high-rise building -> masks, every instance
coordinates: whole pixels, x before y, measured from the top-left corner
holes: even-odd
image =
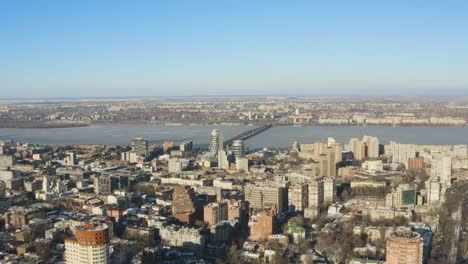
[[[218,151],[223,150],[223,134],[222,130],[217,129],[213,129],[210,135],[210,142],[209,151],[215,154],[219,153],[218,152]]]
[[[321,176],[328,177],[335,177],[336,175],[336,171],[335,152],[335,148],[331,147],[333,148],[327,148],[323,150],[323,153],[319,156],[320,170]]]
[[[73,151],[69,151],[68,150],[67,155],[65,159],[65,165],[70,166],[76,165],[77,163],[76,152]]]
[[[404,164],[406,169],[407,167],[408,169],[408,160],[411,158],[415,158],[416,156],[416,150],[415,145],[411,144],[399,144],[393,141],[392,140],[386,149],[391,153],[387,153],[385,154],[392,157],[392,163],[397,163]]]
[[[141,156],[142,156],[146,157],[148,153],[148,141],[142,138],[134,138],[132,141],[132,152],[133,152]]]
[[[96,224],[87,224],[76,227],[76,235],[75,239],[65,239],[65,257],[66,263],[73,264],[91,263],[98,264],[105,264],[110,263],[109,256],[109,235],[108,226],[105,224],[94,225]]]
[[[319,179],[312,179],[308,184],[308,206],[314,208],[320,208],[323,204],[323,195],[324,191],[323,180]]]
[[[336,199],[335,181],[334,180],[333,178],[327,177],[329,178],[324,178],[323,183],[324,188],[322,189],[324,190],[323,195],[323,200],[325,205],[329,205],[334,203]]]
[[[430,204],[438,204],[441,198],[441,185],[438,179],[431,178],[426,182],[427,194],[427,203]]]
[[[180,151],[184,152],[191,151],[193,148],[193,141],[191,140],[187,140],[189,141],[186,141],[180,144],[179,147]]]
[[[363,142],[365,143],[366,147],[366,149],[367,157],[372,158],[378,158],[379,156],[379,141],[377,137],[367,136],[367,135],[363,137]]]
[[[103,175],[99,176],[94,176],[93,178],[93,182],[94,190],[95,194],[100,195],[109,195],[112,193],[111,186],[111,177],[107,175]]]
[[[237,159],[236,160],[236,169],[239,171],[244,172],[248,172],[249,170],[249,162],[247,158],[239,158]]]
[[[387,240],[386,251],[386,264],[423,264],[423,240],[419,234],[415,232],[405,231],[401,231],[392,233]]]
[[[319,160],[321,155],[324,154],[327,148],[327,142],[320,141],[316,141],[311,144],[312,148],[313,156],[312,156],[314,160]]]
[[[341,144],[339,143],[335,143],[332,147],[336,148],[335,149],[335,163],[338,163],[342,161],[342,153],[343,149]]]
[[[451,184],[451,158],[441,153],[434,153],[433,156],[431,164],[431,177],[440,181],[442,185],[446,186],[450,186]]]
[[[183,223],[187,223],[192,224],[195,219],[195,214],[196,210],[194,205],[195,195],[194,189],[189,186],[179,186],[174,189],[173,196],[173,203],[172,205],[173,213],[177,220]]]
[[[234,140],[231,146],[232,153],[236,159],[241,158],[243,158],[245,155],[245,151],[244,144],[242,140]]]
[[[228,169],[229,167],[229,162],[228,157],[225,151],[223,150],[219,150],[217,154],[218,164],[218,168],[224,169]]]
[[[278,209],[278,213],[286,212],[288,207],[288,188],[278,185],[270,184],[272,185],[248,185],[244,187],[245,200],[249,202],[249,207],[257,209],[261,209],[269,207],[275,207]]]
[[[308,188],[307,184],[295,184],[289,186],[288,195],[288,204],[295,207],[293,208],[297,211],[303,211],[307,206],[308,208]]]
[[[348,145],[346,146],[346,150],[349,151],[353,152],[354,158],[356,160],[363,160],[365,157],[365,143],[361,142],[362,141],[357,138],[351,138],[349,141]]]
[[[211,203],[205,206],[204,209],[204,222],[208,224],[208,226],[216,225],[217,224],[221,221],[226,220],[228,220],[228,205],[226,201],[222,201],[215,203]]]

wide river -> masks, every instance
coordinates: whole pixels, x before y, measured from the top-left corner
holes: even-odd
[[[209,142],[209,134],[212,129],[217,128],[222,129],[224,134],[224,140],[254,127],[251,126],[235,125],[154,125],[104,124],[84,127],[48,129],[0,129],[0,139],[10,139],[19,142],[25,142],[37,144],[57,145],[76,144],[95,144],[128,145],[133,137],[145,137],[152,143],[159,143],[168,140],[178,143],[191,138],[196,146],[206,146]],[[302,127],[287,126],[283,127],[274,127],[245,141],[246,147],[253,149],[268,147],[290,147],[295,140],[301,143],[311,142],[319,140],[325,140],[329,137],[334,137],[339,143],[347,143],[350,137],[361,137],[365,135],[377,136],[382,144],[392,140],[402,143],[429,144],[468,144],[468,127],[424,127],[420,126],[410,127],[390,127],[386,126],[378,127],[324,126],[310,126]]]

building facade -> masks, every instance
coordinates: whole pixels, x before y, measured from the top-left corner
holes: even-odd
[[[65,257],[66,263],[71,264],[93,263],[94,264],[105,264],[110,263],[109,256],[109,239],[108,226],[105,224],[94,225],[96,224],[87,224],[76,227],[75,239],[65,239]]]

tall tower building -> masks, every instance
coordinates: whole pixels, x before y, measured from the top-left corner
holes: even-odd
[[[105,264],[110,263],[109,256],[109,235],[108,226],[105,224],[94,225],[96,224],[87,224],[76,227],[76,239],[65,239],[65,257],[66,263],[71,264],[93,263],[94,264]]]
[[[326,148],[323,152],[319,157],[320,167],[320,172],[322,176],[327,177],[335,177],[336,175],[335,148],[331,147],[332,148]]]
[[[323,180],[319,179],[314,179],[309,182],[308,187],[308,206],[314,208],[318,208],[322,206],[323,204],[323,195],[324,191]]]
[[[419,234],[415,232],[405,231],[392,233],[387,240],[386,251],[386,264],[423,264],[423,240]]]
[[[222,130],[217,129],[213,129],[210,135],[210,142],[209,151],[216,154],[219,152],[217,151],[223,150],[223,134]]]
[[[72,166],[77,164],[76,153],[77,152],[71,151],[67,151],[67,157],[65,159],[65,165]]]
[[[308,208],[308,188],[307,184],[295,184],[289,186],[288,195],[288,204],[295,207],[293,208],[297,211],[303,211],[307,206]]]
[[[370,158],[378,158],[379,156],[379,141],[377,137],[367,136],[367,135],[363,137],[363,142],[365,143],[367,152],[367,156]]]
[[[443,153],[435,153],[432,160],[431,167],[431,177],[440,181],[442,185],[446,186],[450,186],[451,184],[451,158],[442,154]]]
[[[332,147],[336,148],[335,149],[335,163],[338,163],[342,161],[342,150],[343,152],[342,145],[339,143],[335,143]]]
[[[134,138],[132,141],[132,152],[136,153],[137,155],[144,156],[146,157],[148,153],[148,141],[142,138]]]
[[[427,194],[427,200],[428,204],[434,204],[438,203],[441,199],[441,194],[442,190],[441,189],[441,185],[438,179],[432,178],[431,178],[426,182]]]
[[[231,146],[232,152],[232,153],[236,159],[241,158],[243,158],[245,155],[245,149],[244,144],[242,140],[234,140]]]
[[[361,142],[358,138],[351,138],[349,141],[348,145],[346,146],[346,150],[349,151],[353,152],[354,158],[356,160],[363,160],[365,157],[365,143]]]
[[[219,150],[217,154],[218,164],[218,168],[224,169],[228,169],[229,167],[229,162],[228,157],[225,151],[223,150]]]
[[[335,201],[336,194],[335,187],[335,182],[333,178],[325,178],[323,181],[323,191],[324,189],[323,196],[324,196],[323,199],[325,205],[329,205],[334,203]]]

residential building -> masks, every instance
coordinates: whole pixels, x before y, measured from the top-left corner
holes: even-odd
[[[244,187],[245,200],[249,202],[249,207],[257,209],[262,209],[268,207],[276,207],[280,213],[287,211],[288,205],[288,189],[284,186],[272,184],[264,184],[260,185],[248,185]]]
[[[177,220],[181,222],[190,224],[195,221],[195,217],[196,209],[194,203],[195,198],[195,194],[194,189],[188,186],[179,186],[174,189],[173,196],[173,203],[172,205],[173,213]]]
[[[91,263],[96,264],[105,264],[110,263],[109,256],[109,239],[108,226],[105,224],[94,225],[96,224],[87,224],[76,227],[75,239],[65,239],[65,257],[66,263],[73,264]]]
[[[395,232],[387,239],[386,252],[386,264],[423,264],[423,240],[419,234],[415,232],[407,231],[401,231],[399,232]]]

